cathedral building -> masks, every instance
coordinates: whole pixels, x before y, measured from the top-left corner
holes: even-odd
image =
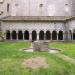
[[[2,33],[2,37],[6,40],[23,40],[30,41],[34,40],[32,41],[39,40],[48,40],[63,41],[67,40],[74,41],[75,39],[75,0],[0,0],[0,30]]]

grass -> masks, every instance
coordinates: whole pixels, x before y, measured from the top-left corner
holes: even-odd
[[[22,51],[18,50],[22,48],[26,48],[30,47],[30,42],[0,42],[0,75],[75,75],[75,65],[65,61],[59,58],[52,54],[46,53],[48,52],[37,52],[29,53]],[[34,70],[27,68],[24,66],[22,64],[25,58],[26,59],[33,57],[39,57],[37,56],[45,57],[47,60],[48,65],[49,63],[49,68],[45,69],[41,68],[37,70]],[[58,43],[53,43],[49,46],[53,47],[60,48],[64,50],[67,50],[65,51],[64,52],[65,55],[67,51],[68,52],[68,49],[70,48],[66,48],[65,44],[61,43],[62,44]],[[68,47],[69,44],[67,44],[67,47]],[[69,55],[69,53],[67,54],[68,55]]]
[[[53,43],[49,45],[49,47],[61,49],[63,51],[63,55],[64,54],[73,58],[75,58],[75,43],[63,43],[59,42],[61,43],[57,42],[55,43]]]

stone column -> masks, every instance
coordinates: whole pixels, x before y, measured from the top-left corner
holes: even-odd
[[[57,41],[58,39],[58,32],[57,34]]]
[[[24,39],[24,32],[23,34],[23,41]]]
[[[32,33],[29,33],[29,40],[32,41]]]
[[[37,40],[39,40],[39,33],[37,33]]]
[[[44,33],[44,40],[46,40],[46,33]]]
[[[12,33],[10,33],[10,40],[12,40]]]
[[[18,39],[18,33],[16,33],[17,41]]]

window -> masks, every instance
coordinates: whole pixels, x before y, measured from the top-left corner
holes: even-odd
[[[10,5],[8,3],[7,5],[7,12],[9,12],[9,9]]]
[[[43,4],[40,4],[40,7],[43,7]]]

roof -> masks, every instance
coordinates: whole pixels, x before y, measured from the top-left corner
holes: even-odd
[[[4,18],[3,17],[2,21],[64,21],[72,17],[60,16],[9,16]]]

